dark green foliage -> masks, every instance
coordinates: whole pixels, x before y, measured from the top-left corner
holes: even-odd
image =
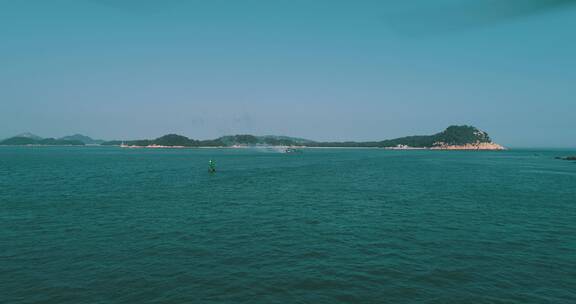
[[[474,127],[465,125],[463,126],[450,126],[444,131],[435,135],[434,136],[435,142],[443,142],[450,145],[461,145],[471,143],[479,142],[486,143],[491,141],[488,135]]]
[[[187,137],[175,134],[169,134],[158,138],[153,141],[152,144],[164,146],[187,146],[185,147],[197,146],[197,141],[192,140]]]

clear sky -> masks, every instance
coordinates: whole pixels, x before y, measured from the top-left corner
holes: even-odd
[[[26,132],[55,137],[78,133],[105,139],[153,138],[168,133],[177,133],[199,139],[239,133],[288,135],[320,140],[377,140],[407,135],[436,133],[451,124],[471,124],[489,132],[497,142],[510,146],[576,146],[576,9],[569,5],[546,9],[538,0],[509,1],[471,0],[464,5],[454,0],[373,1],[303,0],[154,1],[138,0],[0,0],[0,138]],[[562,4],[574,1],[542,0]]]

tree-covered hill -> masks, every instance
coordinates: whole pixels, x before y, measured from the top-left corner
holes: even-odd
[[[462,125],[464,126],[451,126],[439,133],[431,135],[424,135],[410,136],[387,140],[368,142],[321,142],[312,144],[309,146],[328,147],[381,147],[385,148],[388,147],[407,146],[417,148],[430,148],[442,145],[461,145],[481,143],[490,143],[491,141],[488,134],[472,126]]]
[[[443,144],[448,145],[460,145],[480,143],[490,143],[491,140],[487,134],[472,126],[462,125],[464,126],[451,126],[439,133],[427,136],[411,136],[388,140],[381,141],[379,145],[381,147],[394,147],[400,145],[404,145],[414,147],[429,148]]]
[[[208,147],[212,146],[216,147],[221,146],[225,146],[225,144],[217,140],[197,140],[191,139],[185,136],[174,134],[170,134],[151,140],[147,139],[123,141],[117,140],[103,142],[102,145],[112,146],[124,144],[130,146],[137,146],[141,147],[157,145],[155,146],[171,146],[194,147]]]
[[[100,140],[91,138],[91,137],[80,134],[75,134],[73,135],[67,136],[59,138],[60,140],[64,140],[79,141],[84,143],[85,144],[90,144],[95,145],[100,144],[104,142],[104,140]]]

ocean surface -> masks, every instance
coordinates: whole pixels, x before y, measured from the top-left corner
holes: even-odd
[[[0,152],[0,303],[331,303],[576,303],[576,162],[557,160],[553,156],[575,155],[576,151],[513,150],[504,152],[394,151],[371,149],[308,149],[300,154],[284,154],[262,149],[123,149],[111,147],[1,147]],[[218,172],[212,175],[207,172],[209,159],[216,160]]]

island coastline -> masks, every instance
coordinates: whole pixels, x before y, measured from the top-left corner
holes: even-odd
[[[463,125],[461,126],[450,126],[443,131],[432,135],[423,135],[409,136],[386,140],[362,142],[347,141],[341,142],[324,142],[284,136],[229,135],[210,140],[195,140],[182,135],[170,134],[153,139],[131,140],[114,140],[110,141],[94,140],[89,137],[78,134],[61,138],[42,138],[28,133],[24,136],[17,136],[0,141],[0,145],[9,146],[115,146],[128,149],[174,149],[197,148],[217,148],[240,149],[250,148],[283,149],[334,148],[338,149],[361,148],[369,148],[391,150],[468,150],[472,151],[489,150],[507,150],[504,146],[493,142],[487,133],[472,126]]]

